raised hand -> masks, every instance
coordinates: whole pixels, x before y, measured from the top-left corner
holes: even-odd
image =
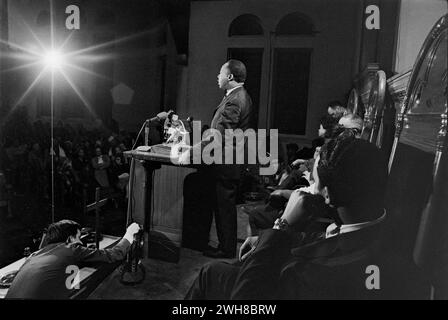
[[[258,236],[250,236],[252,237],[247,237],[245,241],[240,248],[238,257],[240,261],[244,261],[255,249],[256,247],[256,243],[258,240]]]

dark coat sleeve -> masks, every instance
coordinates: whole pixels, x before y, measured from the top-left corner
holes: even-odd
[[[279,278],[282,267],[290,256],[290,252],[292,239],[290,234],[283,231],[271,229],[266,229],[261,234],[257,246],[253,253],[248,257],[241,267],[231,294],[231,299],[241,300],[254,299],[272,299],[276,297],[277,287],[279,282]]]
[[[216,125],[216,129],[224,136],[225,129],[237,129],[239,125],[241,110],[241,99],[235,98],[226,102],[224,108],[221,113],[220,117]]]
[[[117,244],[111,248],[105,249],[91,249],[78,244],[73,245],[72,249],[73,249],[76,260],[80,262],[100,262],[111,263],[119,261],[124,259],[130,245],[129,241],[125,239],[121,239],[118,244]]]
[[[278,187],[278,189],[283,189],[292,190],[299,186],[309,186],[309,182],[304,178],[302,177],[302,173],[298,170],[292,170],[288,176]]]
[[[218,131],[221,135],[220,139],[217,137],[209,138],[201,142],[201,151],[210,143],[214,141],[221,147],[225,145],[225,129],[232,129],[234,130],[239,128],[240,117],[242,108],[241,106],[242,100],[236,97],[226,102],[223,109],[219,111],[217,121],[215,124],[214,130]],[[217,140],[214,139],[218,138]]]

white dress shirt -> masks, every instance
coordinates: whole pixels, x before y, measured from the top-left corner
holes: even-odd
[[[302,187],[297,190],[305,192],[312,194],[317,194],[316,190],[315,189],[315,183],[310,184],[308,187]]]
[[[243,85],[244,84],[240,84],[235,87],[226,91],[226,95],[227,97],[230,93],[238,88],[242,87]]]
[[[343,224],[339,227],[339,231],[338,229],[338,225],[335,223],[333,223],[327,227],[326,232],[325,238],[330,238],[340,234],[348,233],[350,232],[357,231],[363,228],[374,225],[381,222],[385,219],[386,213],[385,209],[383,215],[375,220],[365,222],[361,223],[351,224]]]

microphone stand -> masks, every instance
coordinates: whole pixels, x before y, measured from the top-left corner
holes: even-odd
[[[138,136],[137,134],[136,140],[131,150],[134,150],[136,145],[137,145],[138,141],[139,138],[142,132],[148,123],[149,126],[148,120],[145,120],[142,126],[139,131]]]
[[[144,281],[146,272],[144,267],[141,261],[142,256],[142,252],[144,244],[144,233],[141,229],[134,237],[134,242],[126,256],[125,260],[121,267],[120,278],[120,282],[125,285],[135,285],[140,283]],[[127,219],[126,226],[128,226],[132,223],[133,219],[133,208],[132,197],[134,185],[135,173],[135,161],[137,161],[133,158],[131,159],[130,174],[130,179],[128,185],[128,196],[127,215]]]

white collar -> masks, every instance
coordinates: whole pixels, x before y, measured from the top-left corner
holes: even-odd
[[[352,224],[344,224],[339,227],[339,232],[338,230],[338,226],[334,223],[328,226],[326,230],[325,238],[330,238],[340,234],[348,233],[350,232],[357,231],[363,228],[374,225],[383,221],[384,220],[386,215],[386,211],[384,209],[384,212],[382,216],[374,220],[360,223]]]
[[[244,84],[240,84],[235,87],[226,91],[226,96],[227,96],[232,92],[238,88],[242,87],[243,85]]]
[[[315,183],[310,184],[308,187],[304,187],[297,189],[300,191],[306,192],[312,194],[317,194],[315,190]]]

